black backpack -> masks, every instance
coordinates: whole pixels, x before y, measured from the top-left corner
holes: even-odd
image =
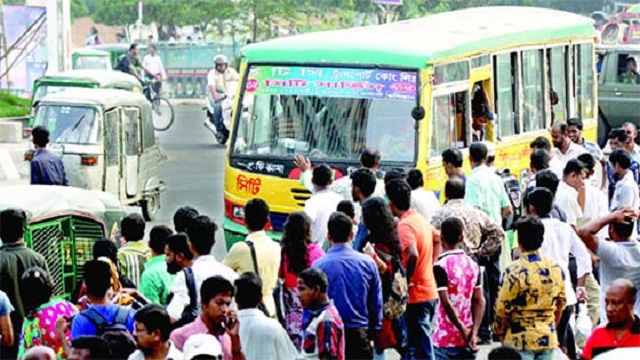
[[[196,287],[194,275],[192,268],[188,267],[182,269],[185,277],[185,281],[188,291],[190,302],[183,310],[181,318],[177,322],[173,324],[172,328],[176,329],[191,323],[195,321],[199,315],[198,302],[198,297],[196,291]]]
[[[136,340],[126,327],[131,309],[126,307],[119,307],[119,308],[112,322],[107,321],[103,315],[93,308],[89,308],[79,313],[79,315],[87,318],[92,325],[96,328],[96,335],[102,337],[110,350],[110,354],[113,359],[127,359],[129,355],[136,350]]]

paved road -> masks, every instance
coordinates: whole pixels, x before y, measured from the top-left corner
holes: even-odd
[[[212,135],[203,125],[205,115],[200,106],[190,105],[176,105],[176,120],[170,130],[158,134],[159,140],[167,159],[161,166],[161,179],[167,183],[167,192],[163,194],[157,220],[149,225],[164,224],[172,226],[172,217],[175,210],[182,206],[187,205],[194,207],[202,213],[212,217],[218,224],[222,223],[224,213],[223,194],[223,180],[225,147],[218,144]],[[222,259],[226,253],[223,238],[223,233],[221,229],[217,234],[217,239],[214,254],[218,259]]]

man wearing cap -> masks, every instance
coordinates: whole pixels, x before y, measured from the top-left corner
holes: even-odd
[[[198,358],[214,359],[223,358],[223,352],[219,342],[213,335],[205,334],[196,334],[189,337],[184,346],[183,360],[190,360]]]

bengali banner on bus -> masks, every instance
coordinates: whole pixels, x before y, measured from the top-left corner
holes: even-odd
[[[417,72],[397,70],[318,67],[284,66],[251,66],[244,91],[257,95],[297,95],[350,98],[378,99],[415,100],[417,92]]]

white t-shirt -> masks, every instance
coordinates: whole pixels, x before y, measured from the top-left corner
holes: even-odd
[[[634,241],[626,242],[598,241],[597,255],[601,258],[600,271],[600,283],[601,287],[600,308],[605,309],[604,295],[605,295],[609,285],[612,281],[621,278],[629,279],[638,289],[634,310],[635,314],[640,314],[640,243]],[[601,311],[601,320],[604,324],[607,320],[605,311]]]
[[[577,298],[572,285],[569,270],[569,253],[573,254],[576,259],[578,278],[592,272],[592,266],[591,257],[585,245],[580,239],[570,225],[554,218],[543,218],[541,220],[545,228],[543,241],[540,252],[554,259],[562,269],[565,275],[565,282],[567,305],[573,305],[577,303]]]
[[[569,147],[564,155],[559,149],[554,147],[551,152],[552,154],[552,158],[550,162],[550,168],[561,180],[563,177],[563,172],[566,165],[570,160],[575,159],[579,156],[588,152],[585,148],[571,141]]]
[[[238,276],[232,269],[218,261],[211,255],[204,255],[197,258],[193,263],[192,268],[196,287],[196,291],[198,298],[198,305],[200,302],[200,288],[204,280],[217,275],[221,276],[233,283]],[[167,306],[167,311],[170,317],[177,320],[181,318],[183,310],[190,304],[190,298],[183,270],[176,274],[174,281],[169,290],[174,295],[171,301]]]
[[[149,54],[144,57],[142,65],[150,72],[154,75],[161,75],[162,79],[166,79],[166,73],[161,59],[158,55],[153,56]]]
[[[581,219],[583,216],[583,212],[579,205],[578,200],[578,192],[572,187],[563,181],[562,180],[559,184],[557,192],[555,198],[555,204],[567,214],[567,221],[570,225],[577,226],[578,224],[578,219]]]
[[[431,223],[432,218],[436,211],[438,211],[441,207],[441,205],[434,193],[421,188],[412,191],[411,196],[411,208],[416,210],[419,213],[426,219],[428,223]]]
[[[259,309],[246,309],[238,311],[239,331],[239,335],[243,352],[245,356],[246,360],[263,360],[296,359],[298,354],[286,331],[277,320],[267,317]]]
[[[608,207],[608,200],[606,194],[587,182],[585,184],[585,204],[583,214],[585,222],[599,219],[609,214]],[[598,238],[601,240],[605,240],[608,235],[608,226],[605,226],[598,234]]]
[[[638,185],[635,181],[632,171],[627,171],[626,175],[616,183],[613,197],[611,200],[610,208],[612,211],[620,207],[629,206],[637,210],[640,205],[640,199]]]
[[[328,228],[327,227],[329,219],[332,213],[336,212],[338,204],[344,199],[341,196],[330,190],[326,189],[317,192],[309,199],[306,201],[304,211],[310,217],[312,222],[311,227],[311,233],[312,241],[319,244],[322,248],[327,237]]]

